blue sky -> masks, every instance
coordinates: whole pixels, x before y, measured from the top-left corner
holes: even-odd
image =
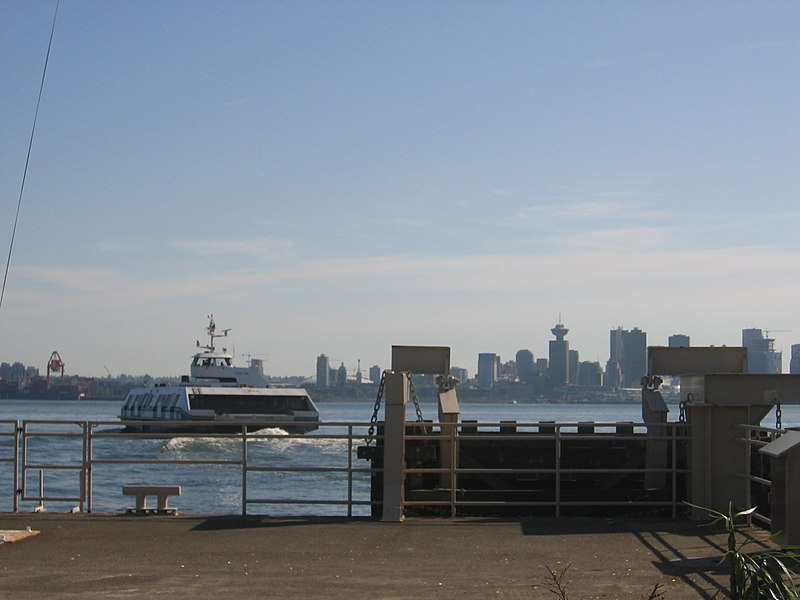
[[[787,362],[791,343],[800,343],[800,168],[800,4],[793,2],[618,2],[116,1],[62,0],[0,321],[0,359],[44,367],[51,351],[58,349],[70,374],[183,374],[209,313],[232,334],[227,349],[262,356],[271,375],[312,374],[316,355],[326,352],[337,364],[388,367],[391,344],[449,345],[453,364],[475,371],[478,352],[497,352],[506,361],[523,347],[543,358],[559,313],[582,360],[607,361],[609,329],[641,327],[656,346],[678,331],[690,335],[694,344],[739,345],[743,326],[770,329]],[[8,249],[55,2],[7,0],[0,4],[0,248]]]

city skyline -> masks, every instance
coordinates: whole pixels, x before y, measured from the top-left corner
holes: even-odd
[[[589,358],[579,353],[580,349],[567,346],[568,350],[580,364],[589,363],[597,365],[603,377],[618,377],[607,372],[609,365],[618,361],[619,375],[625,374],[624,379],[611,386],[637,387],[639,375],[633,374],[646,370],[644,354],[648,346],[698,346],[690,342],[691,335],[680,333],[670,334],[665,341],[649,341],[647,331],[635,326],[628,330],[619,325],[608,331],[610,337],[607,358]],[[800,344],[792,344],[788,353],[774,347],[774,338],[769,330],[758,328],[742,328],[740,332],[740,343],[731,345],[749,347],[751,372],[792,372],[792,360],[796,363],[795,372],[800,372]],[[528,354],[534,371],[541,369],[540,361],[544,360],[549,370],[553,342],[563,343],[570,330],[560,319],[549,332],[557,339],[547,341],[547,351],[537,355],[527,346],[505,354],[495,352],[479,351],[472,364],[451,361],[451,370],[469,373],[469,379],[480,380],[481,362],[492,365],[493,374],[488,380],[498,379],[500,367],[512,363],[518,363],[521,354]],[[374,373],[390,368],[390,364],[365,361],[359,358],[332,358],[325,351],[315,356],[314,368],[288,373],[272,373],[265,364],[265,374],[276,377],[290,377],[319,378],[321,374],[324,379],[323,387],[334,385],[338,379],[338,375],[332,375],[344,366],[347,377],[352,379],[359,371],[365,380],[375,381]],[[639,357],[632,359],[621,358],[622,348],[627,345],[625,340],[632,337],[639,340],[632,346]],[[17,360],[0,357],[0,364],[9,366],[13,364],[43,372],[47,368]],[[116,375],[163,377],[175,377],[182,374],[148,373],[137,373],[129,372]],[[576,374],[570,362],[568,379],[571,384],[575,384]],[[234,358],[256,358],[260,355],[234,354]],[[73,372],[68,374],[94,377],[98,376]],[[223,343],[217,343],[218,348],[230,351]],[[561,379],[568,377],[566,372],[556,376]],[[602,386],[609,386],[608,381],[604,379]],[[556,345],[556,353],[563,352]],[[108,369],[105,374],[112,376]]]
[[[561,313],[582,360],[606,361],[609,328],[637,325],[662,344],[676,331],[691,335],[693,345],[739,345],[741,328],[758,327],[772,331],[786,364],[791,344],[800,341],[800,240],[796,234],[800,217],[800,40],[800,4],[784,1],[762,5],[617,3],[373,2],[159,2],[115,3],[89,0],[60,3],[0,317],[0,358],[43,367],[53,349],[61,354],[69,374],[150,373],[165,376],[183,374],[210,313],[232,334],[228,347],[241,359],[257,354],[275,376],[312,373],[318,353],[364,365],[390,364],[391,345],[444,345],[452,347],[452,362],[472,370],[481,351],[512,357],[519,348],[546,357],[550,330]],[[0,246],[7,257],[56,2],[0,2],[0,68],[4,83],[0,123]]]

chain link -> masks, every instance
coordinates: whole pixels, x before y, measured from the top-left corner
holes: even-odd
[[[366,445],[369,447],[374,440],[374,434],[385,386],[386,371],[383,371],[380,380],[376,399],[372,416],[370,420],[370,426],[368,430],[368,434],[365,440]]]
[[[409,386],[411,391],[413,404],[414,404],[417,419],[418,423],[424,421],[419,400],[413,380],[412,372],[408,372],[409,382]]]
[[[370,425],[365,442],[367,446],[371,445],[375,438],[375,430],[385,387],[385,383],[387,371],[383,371],[380,381],[376,399],[374,404],[373,413],[370,420]],[[413,375],[408,371],[409,386],[418,422],[424,421],[418,396],[413,381]]]
[[[776,412],[775,410],[776,416],[776,429],[780,430],[783,429],[782,426],[782,415],[781,404],[777,402],[776,407]]]

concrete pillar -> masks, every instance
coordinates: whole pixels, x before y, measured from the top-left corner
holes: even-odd
[[[403,520],[404,479],[405,457],[405,424],[406,408],[409,392],[409,381],[408,374],[404,372],[387,371],[385,381],[384,467],[383,488],[383,506],[382,521],[399,522]]]

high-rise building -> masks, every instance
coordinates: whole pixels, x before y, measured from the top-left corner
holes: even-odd
[[[622,387],[622,372],[620,364],[617,360],[609,359],[606,364],[604,383],[605,387],[616,389]]]
[[[790,374],[800,374],[800,344],[793,344],[791,347],[790,370]]]
[[[770,338],[764,335],[761,329],[753,328],[742,329],[742,345],[748,349],[748,373],[775,374],[780,374],[782,371],[782,353],[774,350],[774,338]]]
[[[336,384],[339,386],[344,386],[347,382],[347,372],[346,368],[342,362],[336,372]]]
[[[628,333],[625,343],[625,361],[623,365],[623,371],[626,387],[639,387],[641,384],[641,380],[647,373],[647,342],[646,333],[637,327],[635,327]]]
[[[582,386],[601,386],[603,383],[603,372],[599,362],[584,361],[579,363],[578,368],[578,372],[577,383]]]
[[[559,320],[559,323],[551,329],[551,333],[557,338],[549,341],[549,368],[548,373],[550,386],[555,387],[566,385],[569,381],[569,344],[565,337],[569,331]]]
[[[647,350],[646,333],[637,327],[631,330],[625,330],[620,327],[610,331],[610,356],[606,371],[607,385],[611,387],[638,387],[642,378],[647,372],[646,354]],[[614,385],[618,368],[620,378],[619,385]]]
[[[690,347],[690,338],[688,335],[680,334],[674,334],[669,336],[668,341],[668,346],[673,348],[678,347]]]
[[[467,369],[458,367],[451,366],[450,371],[450,375],[455,377],[461,382],[466,382],[468,378],[468,373]]]
[[[540,358],[536,360],[536,374],[545,374],[549,371],[548,358]]]
[[[375,365],[369,368],[369,377],[373,383],[379,384],[382,372],[378,365]]]
[[[498,361],[499,357],[494,353],[479,353],[478,358],[477,382],[479,387],[487,388],[492,387],[497,380],[498,372]]]
[[[531,383],[535,376],[535,370],[534,355],[530,350],[522,349],[517,352],[515,357],[517,369],[517,375],[520,381],[527,383]]]
[[[568,354],[568,382],[572,385],[576,385],[578,382],[579,354],[580,353],[576,350],[569,349]]]
[[[322,354],[317,357],[316,370],[316,376],[317,388],[323,389],[330,386],[330,370],[329,359],[326,355]]]

